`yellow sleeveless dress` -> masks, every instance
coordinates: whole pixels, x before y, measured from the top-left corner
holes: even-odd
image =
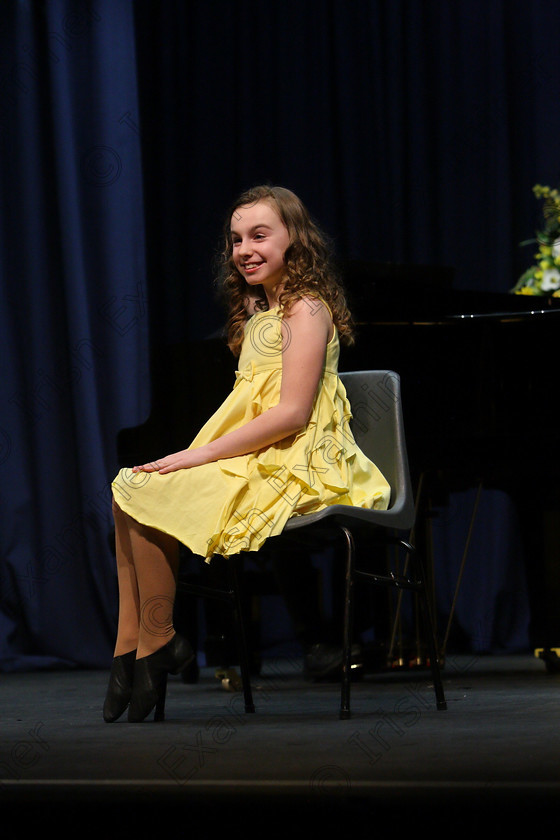
[[[336,328],[326,350],[325,363],[309,422],[298,433],[256,452],[162,475],[121,469],[112,484],[115,500],[121,508],[138,521],[174,536],[194,553],[209,561],[214,553],[226,556],[260,549],[266,540],[280,533],[290,516],[318,511],[330,504],[347,504],[368,508],[387,509],[390,497],[390,487],[382,474],[357,446],[349,427],[351,411],[344,387],[338,376],[339,341]],[[282,316],[277,308],[257,313],[248,320],[234,385],[231,393],[198,433],[189,448],[200,446],[237,428],[279,402],[282,374],[282,341],[289,341],[289,322],[282,338]]]

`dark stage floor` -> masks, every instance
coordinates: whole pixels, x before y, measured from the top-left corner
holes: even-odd
[[[107,837],[123,836],[122,818],[133,828],[133,813],[148,835],[163,829],[167,834],[178,816],[185,834],[190,827],[215,829],[229,834],[242,824],[252,833],[289,827],[297,833],[308,816],[317,829],[351,820],[353,828],[383,816],[385,830],[424,824],[460,836],[486,825],[504,826],[505,817],[527,820],[535,828],[556,827],[560,821],[560,674],[549,673],[541,661],[531,656],[449,656],[442,673],[449,709],[437,712],[428,670],[369,675],[352,686],[352,719],[338,720],[339,689],[336,684],[311,684],[302,679],[300,661],[280,660],[265,662],[261,676],[254,678],[255,715],[245,715],[241,695],[224,690],[211,668],[202,668],[199,681],[192,686],[170,677],[166,721],[104,724],[100,713],[108,674],[95,671],[28,673],[2,676],[2,719],[0,745],[0,804],[4,828],[9,813],[12,821],[4,837],[27,836],[33,820],[56,829],[59,837],[71,833],[67,815],[72,814],[72,836],[101,830]],[[372,821],[371,832],[381,828]]]

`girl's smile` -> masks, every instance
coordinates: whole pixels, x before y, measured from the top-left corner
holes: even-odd
[[[259,268],[263,263],[244,263],[242,267],[245,274],[254,274]]]

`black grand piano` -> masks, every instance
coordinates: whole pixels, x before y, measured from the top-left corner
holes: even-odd
[[[428,485],[431,493],[450,493],[454,487],[497,486],[507,491],[517,507],[524,547],[531,612],[530,644],[540,651],[549,671],[559,669],[555,650],[560,647],[560,529],[559,450],[555,434],[556,336],[560,334],[560,299],[454,290],[452,269],[352,262],[341,266],[357,326],[357,339],[353,348],[342,348],[340,370],[393,368],[401,375],[409,457],[414,479]],[[165,452],[183,448],[231,390],[236,363],[220,335],[174,346],[156,344],[152,361],[153,405],[151,416],[142,426],[122,430],[117,439],[120,465],[150,461]],[[417,531],[421,533],[423,516],[430,516],[420,503]],[[197,393],[196,405],[188,396]]]

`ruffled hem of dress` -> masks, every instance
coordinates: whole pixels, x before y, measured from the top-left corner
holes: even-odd
[[[385,493],[368,485],[368,468],[372,470],[371,480],[375,480],[373,473],[383,482],[384,478],[358,447],[350,429],[351,411],[344,387],[338,375],[326,372],[310,420],[305,428],[293,436],[259,451],[249,460],[233,458],[220,462],[221,468],[227,473],[247,478],[247,464],[251,463],[251,469],[257,470],[261,479],[273,486],[284,499],[295,500],[293,511],[297,511],[297,502],[303,494],[306,509],[315,499],[319,510],[323,496],[329,498],[329,504],[339,503],[378,508],[389,505]],[[256,387],[257,393],[262,394],[263,383],[261,379]],[[359,475],[364,477],[364,487],[360,486]]]

